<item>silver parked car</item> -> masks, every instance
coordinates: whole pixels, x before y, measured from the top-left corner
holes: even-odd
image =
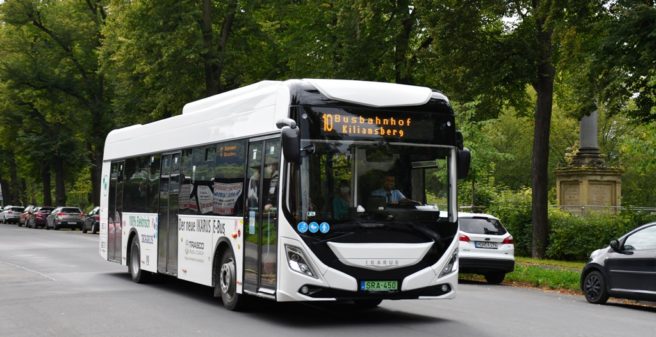
[[[24,208],[25,207],[7,205],[4,208],[0,214],[0,222],[5,223],[19,223],[21,213],[23,212]]]
[[[61,228],[82,229],[84,221],[84,213],[77,207],[57,207],[48,215],[46,225],[46,229],[53,229],[57,230]]]

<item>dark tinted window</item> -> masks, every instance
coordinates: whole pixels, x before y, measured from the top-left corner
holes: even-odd
[[[131,212],[136,210],[135,204],[138,199],[133,191],[133,185],[130,179],[134,176],[137,169],[137,160],[134,158],[130,158],[125,160],[125,172],[124,170],[125,178],[125,183],[123,193],[124,211]]]
[[[40,207],[38,211],[42,213],[49,213],[55,208],[51,207]]]
[[[24,208],[20,207],[11,207],[10,210],[18,212],[23,212]]]
[[[113,162],[111,165],[111,172],[109,189],[108,204],[108,222],[113,226],[115,222],[119,218],[116,213],[117,197],[116,189],[118,185],[118,181],[122,179],[123,166],[122,162]]]
[[[213,203],[212,182],[215,166],[215,146],[208,146],[206,147],[193,148],[193,160],[191,186],[192,188],[189,194],[191,200],[193,200],[197,209],[199,214],[213,214]]]
[[[464,218],[460,217],[459,220],[460,230],[467,233],[476,234],[499,235],[503,235],[507,232],[500,222],[494,219],[484,218]]]
[[[130,212],[148,212],[149,198],[151,197],[149,194],[150,164],[150,156],[141,157],[128,159],[125,163],[126,167],[125,175],[126,183],[124,189],[124,210]]]
[[[147,209],[148,213],[158,213],[159,197],[158,199],[159,193],[160,169],[160,155],[154,155],[149,157],[150,176],[149,177],[149,201]]]
[[[244,183],[245,177],[246,143],[242,141],[232,142],[219,144],[216,148],[216,167],[214,173],[212,188],[213,192],[213,213],[221,215],[238,215],[242,213]]]
[[[194,164],[193,155],[196,151],[196,157],[200,157],[200,151],[188,149],[182,151],[181,159],[181,163],[179,163],[180,171],[180,182],[178,199],[179,209],[179,214],[196,214],[198,211],[198,207],[195,198],[192,194],[194,191]],[[172,188],[169,192],[173,192]]]
[[[236,141],[227,143],[193,148],[182,151],[181,166],[181,182],[179,198],[179,212],[185,214],[226,215],[237,215],[242,213],[242,199],[245,174],[245,141]]]
[[[78,208],[66,207],[61,209],[61,212],[66,213],[82,213],[80,209]]]

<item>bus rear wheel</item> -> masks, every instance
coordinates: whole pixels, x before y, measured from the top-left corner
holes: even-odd
[[[215,284],[215,293],[220,294],[221,299],[225,308],[229,310],[233,310],[235,311],[243,309],[245,300],[244,295],[237,294],[236,287],[236,265],[234,255],[230,249],[228,249],[222,254],[221,263],[218,272]]]
[[[149,281],[150,273],[141,269],[140,266],[140,249],[139,240],[137,236],[135,236],[132,241],[130,251],[128,267],[130,275],[133,281],[137,283],[145,283]]]

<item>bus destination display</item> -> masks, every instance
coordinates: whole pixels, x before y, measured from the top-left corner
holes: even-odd
[[[444,122],[424,113],[386,112],[348,111],[341,109],[326,109],[315,109],[315,116],[319,118],[320,132],[324,137],[346,139],[370,139],[381,138],[402,141],[421,141],[432,142],[435,138],[436,125]]]

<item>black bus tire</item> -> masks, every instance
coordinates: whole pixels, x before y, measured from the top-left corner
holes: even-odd
[[[128,265],[128,270],[132,280],[137,283],[147,283],[150,279],[151,273],[146,271],[142,270],[140,266],[140,249],[139,240],[137,236],[135,236],[132,241],[131,245],[129,258]]]
[[[238,311],[244,309],[245,295],[238,294],[236,290],[236,264],[234,256],[231,249],[227,249],[222,255],[215,285],[215,293],[219,293],[223,304],[226,309],[234,311]]]

